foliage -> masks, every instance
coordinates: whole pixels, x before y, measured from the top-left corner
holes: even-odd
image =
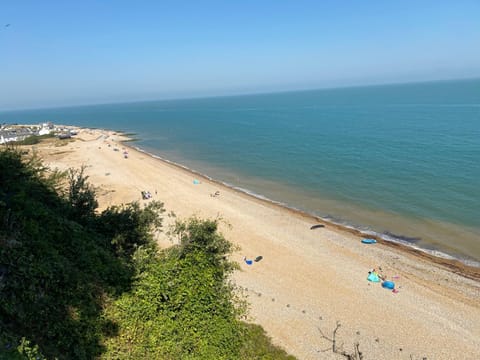
[[[130,257],[138,247],[153,246],[153,233],[162,227],[162,219],[158,215],[164,212],[163,203],[156,201],[148,203],[142,210],[138,202],[109,207],[96,218],[96,230],[109,239],[113,250],[117,256],[125,256]]]
[[[22,355],[22,357],[31,360],[42,360],[46,358],[40,353],[38,345],[36,345],[32,346],[30,341],[27,340],[23,337],[20,341],[20,343],[17,349],[19,355]]]
[[[126,293],[109,308],[108,312],[117,323],[121,324],[119,337],[108,339],[107,344],[108,351],[106,358],[212,359],[223,359],[238,358],[241,343],[239,337],[240,325],[237,319],[239,310],[233,303],[231,287],[227,281],[222,267],[217,267],[216,258],[228,255],[229,247],[216,245],[226,243],[225,239],[217,233],[215,221],[193,219],[188,222],[178,222],[176,228],[182,239],[182,245],[162,252],[138,276],[130,292]],[[194,242],[205,247],[192,246]]]
[[[194,217],[187,221],[177,220],[174,229],[172,233],[178,237],[180,243],[179,252],[179,256],[182,257],[197,250],[204,252],[215,267],[219,267],[223,273],[229,273],[236,268],[235,264],[228,261],[226,256],[235,250],[232,243],[226,240],[222,235],[218,233],[218,220],[202,220]]]
[[[259,325],[242,323],[243,328],[242,341],[242,346],[240,352],[240,359],[251,359],[274,360],[295,360],[294,356],[288,354],[282,349],[273,345],[270,339],[266,334],[263,328]]]
[[[68,173],[68,188],[66,197],[70,206],[69,207],[72,217],[83,223],[92,219],[95,215],[95,209],[99,206],[95,196],[95,192],[92,186],[87,181],[89,177],[84,174],[85,166],[81,166],[80,170],[70,169]]]
[[[227,295],[228,293],[216,279],[215,271],[210,266],[205,256],[196,254],[177,261],[173,257],[154,263],[135,285],[133,291],[125,294],[111,309],[113,319],[121,325],[119,336],[108,340],[107,345],[108,350],[106,358],[118,358],[215,359],[238,358],[239,340],[237,336],[238,326],[235,320],[235,311]],[[202,271],[196,271],[196,266],[203,267]]]
[[[48,134],[40,135],[33,135],[29,136],[24,139],[20,141],[15,142],[17,146],[18,145],[33,145],[38,144],[41,140],[54,137],[55,135],[52,133]]]
[[[22,162],[20,154],[11,149],[0,151],[0,251],[0,344],[6,344],[0,351],[0,358],[5,354],[19,354],[19,348],[7,344],[20,344],[22,338],[26,338],[35,345],[22,347],[25,357],[29,348],[50,358],[69,359],[90,359],[102,353],[101,339],[105,336],[114,336],[115,325],[101,315],[105,300],[128,289],[133,272],[131,263],[117,257],[111,250],[111,240],[96,231],[94,226],[78,222],[77,212],[71,209],[74,203],[59,196],[55,191],[55,186],[45,179],[44,169],[36,167],[34,162]],[[89,190],[84,183],[77,187],[79,194]],[[142,218],[152,219],[149,210],[149,216],[137,215]],[[142,209],[137,208],[138,213],[142,213]]]
[[[234,248],[217,230],[219,221],[193,218],[186,221],[177,221],[174,232],[181,240],[179,245],[162,252],[139,273],[131,291],[126,293],[107,308],[107,316],[119,324],[119,336],[110,338],[106,341],[107,351],[104,357],[108,359],[133,359],[137,358],[164,359],[294,359],[287,356],[284,351],[274,347],[260,326],[248,325],[238,320],[245,312],[245,303],[237,298],[227,276],[235,266],[226,258]]]
[[[218,231],[218,220],[199,220],[177,221],[174,233],[180,240],[180,244],[162,252],[156,248],[152,234],[162,226],[163,203],[153,202],[142,208],[138,203],[112,207],[99,214],[95,213],[96,201],[94,192],[82,170],[71,171],[62,178],[62,174],[48,175],[37,159],[22,161],[20,154],[9,147],[0,154],[0,358],[17,359],[129,359],[133,358],[172,359],[292,359],[273,346],[260,327],[243,323],[239,319],[246,312],[246,303],[237,296],[227,277],[236,266],[227,259],[234,248]],[[58,195],[61,179],[67,180],[67,191]]]

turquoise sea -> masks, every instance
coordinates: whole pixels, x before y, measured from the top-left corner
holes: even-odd
[[[149,152],[178,163],[245,191],[339,222],[381,234],[388,239],[407,243],[444,256],[455,256],[477,266],[480,259],[480,79],[346,88],[240,96],[181,100],[155,101],[8,112],[0,112],[0,123],[37,123],[48,121],[64,124],[112,129],[135,133],[138,140],[135,145]]]

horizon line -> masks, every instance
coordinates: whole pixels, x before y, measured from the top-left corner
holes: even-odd
[[[355,85],[346,85],[319,87],[309,87],[287,90],[269,91],[247,92],[241,92],[234,94],[200,95],[196,96],[166,97],[153,99],[153,98],[138,100],[133,100],[105,102],[96,102],[73,104],[54,106],[49,105],[37,107],[13,108],[4,110],[0,110],[0,113],[28,111],[55,109],[71,108],[95,106],[101,106],[123,104],[130,104],[154,102],[169,101],[195,100],[221,98],[239,97],[257,95],[267,95],[293,93],[306,92],[319,90],[329,90],[354,88],[375,87],[416,84],[424,84],[441,82],[460,81],[469,81],[480,80],[480,76],[476,76],[472,77],[453,78],[418,81],[392,82],[380,83],[370,83]]]

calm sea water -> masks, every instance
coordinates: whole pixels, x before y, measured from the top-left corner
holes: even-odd
[[[409,242],[421,247],[473,260],[480,260],[480,80],[438,82],[336,89],[231,97],[102,105],[0,113],[0,122],[17,123],[37,123],[47,121],[91,127],[107,128],[136,133],[139,140],[136,145],[148,151],[187,166],[221,181],[303,210],[341,222],[384,234],[388,238]]]

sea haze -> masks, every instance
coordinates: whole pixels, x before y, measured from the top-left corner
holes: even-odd
[[[472,260],[480,260],[480,79],[424,83],[346,88],[258,95],[103,105],[9,112],[0,113],[0,122],[17,123],[37,123],[46,121],[89,127],[98,127],[136,133],[139,140],[134,144],[142,149],[191,168],[228,184],[314,214],[331,217],[336,221],[381,233],[387,238],[409,242],[417,246]]]

